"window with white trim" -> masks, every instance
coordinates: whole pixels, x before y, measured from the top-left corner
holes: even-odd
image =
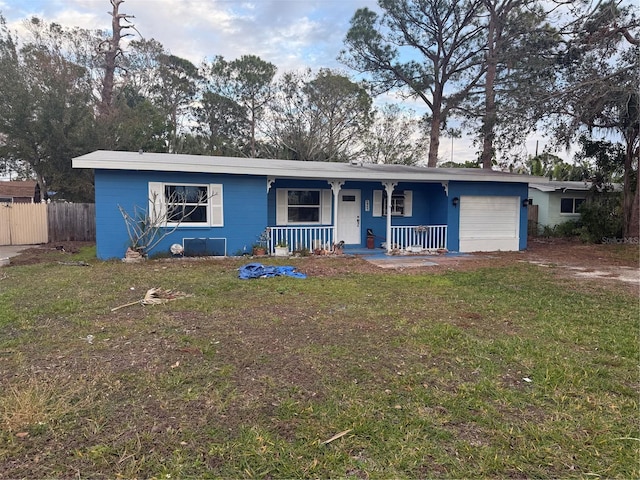
[[[149,182],[149,215],[153,218],[159,218],[168,226],[223,226],[222,197],[222,184],[188,184]]]
[[[566,214],[575,214],[579,213],[579,209],[580,205],[584,202],[585,198],[561,198],[561,202],[560,209],[561,213]]]
[[[319,223],[321,214],[321,197],[320,190],[289,190],[287,197],[287,215],[288,223]]]
[[[176,222],[189,223],[201,223],[206,224],[208,221],[208,187],[200,185],[164,185],[164,195],[167,206],[167,221],[170,223]]]
[[[332,195],[330,190],[326,189],[289,189],[283,188],[276,190],[276,221],[277,225],[286,225],[331,224],[331,215]]]
[[[412,190],[398,190],[393,192],[391,199],[391,216],[399,216],[408,217],[412,216]],[[380,190],[375,190],[373,193],[373,217],[386,216],[387,214],[387,195],[386,191]]]
[[[391,199],[391,216],[404,216],[405,208],[405,199],[404,190],[399,192],[393,192]],[[388,197],[385,191],[383,194],[382,214],[386,216],[388,206],[387,208]]]

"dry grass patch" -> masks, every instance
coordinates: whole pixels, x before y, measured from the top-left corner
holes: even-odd
[[[310,275],[307,280],[280,278],[242,282],[236,276],[243,259],[171,262],[163,259],[136,265],[90,260],[92,268],[65,267],[54,261],[11,267],[0,289],[0,381],[8,387],[0,393],[0,478],[249,478],[480,478],[638,477],[638,315],[638,296],[608,282],[572,281],[519,260],[522,254],[511,254],[458,271],[418,269],[407,274],[377,269],[359,260],[286,259]],[[110,309],[139,299],[152,287],[178,290],[194,296],[163,304]],[[32,289],[33,278],[39,278],[39,289]]]
[[[20,381],[15,381],[5,385],[0,396],[0,417],[2,424],[2,429],[21,438],[50,429],[55,429],[67,416],[75,414],[78,410],[89,406],[91,400],[78,383],[70,380],[66,382],[59,377],[55,378],[44,378],[32,376]]]

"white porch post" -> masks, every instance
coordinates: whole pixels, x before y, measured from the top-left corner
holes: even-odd
[[[338,207],[339,193],[341,189],[345,182],[342,180],[328,180],[328,182],[331,187],[333,195],[333,244],[337,243],[338,237]]]
[[[382,182],[386,192],[387,197],[386,208],[386,247],[387,253],[390,253],[392,248],[391,241],[391,221],[392,217],[391,213],[392,209],[392,196],[394,189],[397,185],[397,183],[391,182]]]

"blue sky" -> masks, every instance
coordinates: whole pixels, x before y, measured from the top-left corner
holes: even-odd
[[[314,69],[325,67],[339,69],[352,74],[336,58],[343,46],[343,40],[349,27],[349,22],[356,10],[363,7],[377,9],[377,0],[126,0],[120,7],[120,13],[136,16],[132,22],[144,38],[154,38],[173,54],[190,60],[197,65],[204,59],[220,55],[231,61],[245,54],[253,54],[276,65],[280,72],[307,67]],[[22,21],[32,16],[67,26],[77,26],[85,28],[111,30],[110,0],[0,0],[0,10],[12,30],[20,31]],[[443,162],[452,158],[461,162],[474,159],[476,150],[470,137],[452,140],[442,137],[439,155]],[[538,139],[540,152],[545,146],[541,136],[532,136],[527,143],[524,153],[534,155]],[[409,106],[420,110],[420,103]]]

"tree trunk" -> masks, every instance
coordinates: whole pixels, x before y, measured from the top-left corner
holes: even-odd
[[[428,156],[428,167],[437,167],[439,145],[440,129],[440,118],[436,116],[435,111],[434,113],[430,128],[430,140]]]
[[[497,116],[495,98],[495,85],[497,70],[497,62],[495,54],[496,30],[496,23],[497,19],[494,11],[491,11],[487,35],[486,75],[485,80],[485,109],[482,128],[482,136],[483,146],[481,156],[481,160],[483,168],[488,169],[492,169],[492,164],[494,152],[493,144],[495,136],[494,130]]]
[[[630,211],[630,215],[629,220],[625,228],[625,237],[629,237],[633,238],[640,239],[640,198],[638,186],[638,183],[636,183],[636,187],[631,206]]]
[[[627,143],[625,155],[623,187],[623,218],[624,226],[623,233],[625,237],[640,237],[640,209],[639,204],[640,200],[638,186],[640,182],[636,180],[635,192],[631,187],[631,181],[633,165],[633,156],[640,156],[640,146],[634,152],[633,145],[635,142],[635,136],[627,139]]]
[[[36,180],[40,189],[40,195],[41,201],[47,201],[49,198],[46,182],[44,178],[40,173],[36,172]]]
[[[428,156],[428,167],[435,167],[437,166],[440,137],[440,132],[442,117],[442,92],[435,88],[434,93],[431,124],[430,125],[430,140]]]
[[[256,158],[256,138],[255,140],[256,132],[255,134],[256,126],[256,113],[255,98],[252,98],[251,101],[251,136],[250,151],[250,155],[252,158]]]
[[[133,16],[119,13],[119,6],[126,0],[110,0],[112,7],[112,11],[110,14],[112,17],[112,35],[110,39],[102,43],[101,46],[106,43],[107,47],[103,52],[99,47],[99,53],[105,54],[105,71],[102,83],[101,98],[99,106],[99,111],[101,115],[109,115],[113,106],[113,98],[115,71],[118,66],[117,61],[118,56],[121,52],[120,43],[123,36],[122,31],[127,28],[135,28],[130,25],[121,25],[120,20],[125,19],[134,18]],[[128,34],[123,35],[128,37]]]
[[[108,115],[111,109],[112,105],[115,72],[116,68],[116,60],[119,49],[121,34],[120,16],[118,12],[119,6],[124,0],[111,0],[112,7],[112,38],[107,42],[108,48],[104,53],[105,57],[105,72],[102,84],[101,97],[99,108],[101,115]]]

